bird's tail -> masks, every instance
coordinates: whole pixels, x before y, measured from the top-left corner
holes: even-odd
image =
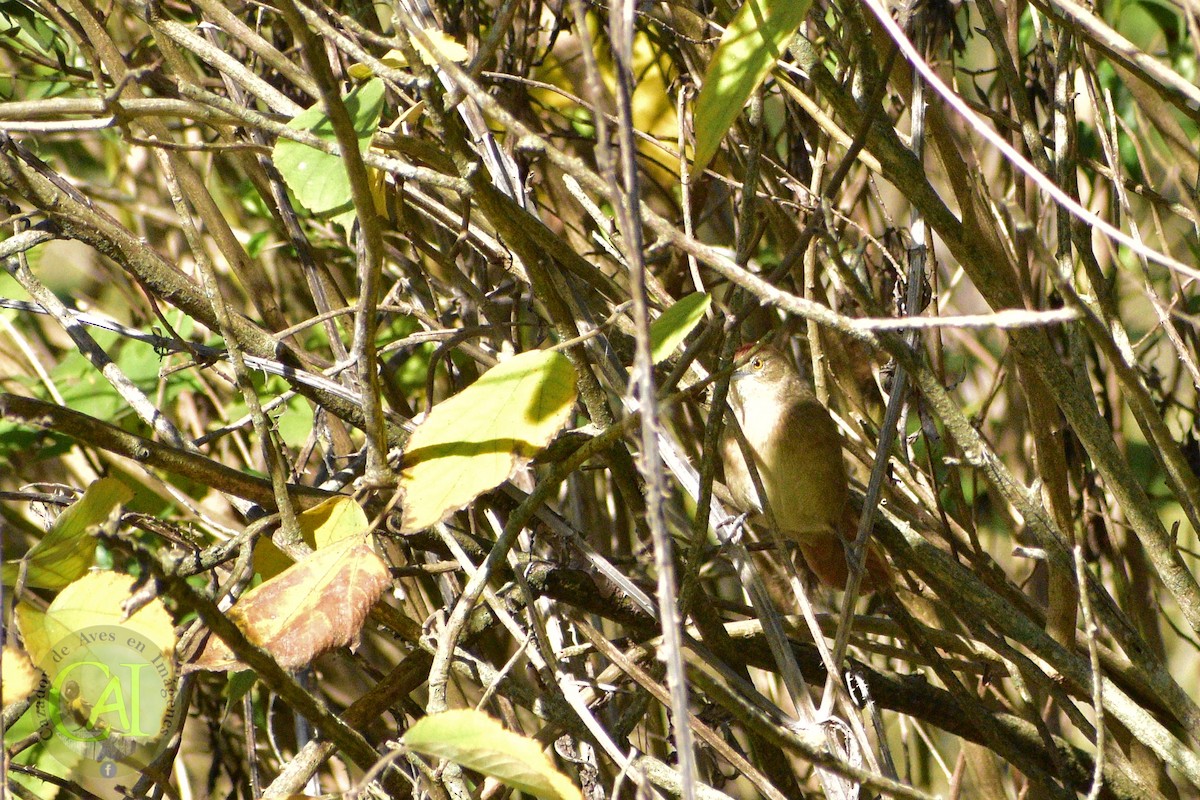
[[[847,559],[848,553],[845,544],[834,536],[823,536],[799,543],[799,549],[804,560],[811,570],[823,584],[835,589],[844,589],[849,572]],[[875,545],[869,543],[865,565],[865,571],[860,586],[865,594],[892,585],[893,580],[892,572],[883,555]]]

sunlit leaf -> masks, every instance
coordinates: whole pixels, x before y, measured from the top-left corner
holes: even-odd
[[[27,652],[7,643],[3,648],[2,681],[2,705],[6,707],[14,703],[19,702],[30,696],[37,688],[40,678],[40,673],[33,665]]]
[[[746,0],[726,29],[706,73],[694,110],[696,141],[693,169],[697,174],[704,169],[715,154],[723,138],[744,107],[747,101],[785,50],[787,44],[808,12],[812,0]]]
[[[296,669],[307,665],[320,654],[355,641],[367,614],[390,582],[390,573],[364,536],[349,536],[317,550],[301,561],[246,593],[228,612],[228,616],[243,632],[249,641],[269,651],[283,669]],[[201,656],[184,669],[219,671],[245,668],[222,640],[211,635]]]
[[[46,534],[31,548],[23,559],[3,564],[3,584],[15,585],[20,574],[22,560],[26,565],[24,582],[27,587],[54,590],[61,589],[84,575],[93,564],[96,550],[96,539],[89,534],[90,529],[106,521],[116,507],[132,498],[133,492],[117,478],[104,477],[89,486],[84,495],[63,511]]]
[[[402,531],[409,532],[427,528],[463,507],[480,494],[499,485],[533,457],[566,423],[576,396],[574,371],[565,355],[552,351],[530,351],[510,358],[484,373],[474,384],[434,407],[426,420],[414,431],[406,449],[399,484],[404,493]]]
[[[394,130],[404,125],[415,124],[421,117],[426,107],[426,102],[422,99],[410,107],[398,116],[396,122],[389,128]]]
[[[446,759],[493,778],[516,790],[549,800],[582,800],[581,791],[564,775],[555,769],[539,744],[533,740],[507,730],[498,722],[480,711],[466,709],[448,711],[421,718],[403,735],[403,743],[411,749],[428,756]]]
[[[349,178],[341,158],[302,144],[280,137],[273,150],[273,160],[288,187],[305,208],[316,215],[340,214],[353,209]],[[361,151],[366,151],[378,126],[384,100],[384,86],[381,80],[373,79],[355,88],[343,101],[351,118]],[[322,104],[319,102],[297,116],[287,126],[291,128],[311,133],[326,141],[336,143],[336,135]]]
[[[108,571],[90,573],[63,589],[43,612],[26,602],[17,603],[16,610],[17,620],[28,651],[35,664],[49,673],[54,674],[55,662],[49,657],[55,644],[81,630],[104,626],[116,626],[135,632],[141,637],[154,643],[157,652],[166,657],[173,655],[176,639],[171,618],[160,600],[154,599],[127,618],[124,604],[130,599],[135,580],[132,576]]]
[[[707,293],[697,292],[685,297],[673,304],[650,325],[650,344],[652,361],[656,364],[668,357],[686,338],[703,317],[711,303],[711,298]]]
[[[314,551],[348,537],[361,534],[367,529],[369,522],[365,512],[357,501],[348,496],[336,495],[297,515],[297,521],[305,541]],[[279,550],[269,538],[264,536],[256,544],[254,554],[254,569],[265,579],[276,576],[294,563],[292,559]]]
[[[402,69],[408,63],[402,52],[396,49],[392,49],[378,59],[380,63],[391,69]],[[357,80],[365,80],[373,77],[374,73],[370,65],[357,61],[348,68],[349,75]]]
[[[318,549],[350,537],[363,534],[369,525],[369,520],[361,505],[351,497],[339,495],[330,498],[307,510],[298,515],[298,522],[303,532],[307,535],[311,530],[313,549]]]
[[[424,28],[423,33],[428,37],[435,48],[444,58],[454,62],[466,62],[470,56],[469,51],[452,37],[435,27]],[[408,65],[408,61],[403,52],[393,48],[378,60],[391,69],[405,69]],[[430,66],[437,66],[437,59],[414,37],[411,41],[422,61]],[[349,68],[350,75],[356,79],[364,79],[373,76],[371,68],[363,63],[356,63]]]

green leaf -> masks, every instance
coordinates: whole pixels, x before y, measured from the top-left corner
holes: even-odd
[[[683,298],[672,305],[650,325],[650,344],[652,361],[656,364],[668,357],[686,338],[699,322],[711,304],[711,297],[707,293],[697,292]]]
[[[53,459],[69,451],[74,445],[74,440],[64,435],[51,433],[46,431],[28,429],[7,420],[0,420],[0,469],[13,470],[13,460],[19,457],[22,464],[27,466],[35,462]]]
[[[530,351],[501,362],[457,395],[435,406],[410,439],[404,457],[399,485],[404,493],[402,532],[418,531],[437,523],[484,492],[496,487],[532,458],[566,423],[576,396],[574,371],[565,355],[551,351]]]
[[[25,45],[31,45],[47,56],[54,58],[61,64],[67,56],[70,48],[59,27],[51,23],[43,16],[18,2],[2,2],[0,6],[0,26],[4,26],[3,36],[14,39]]]
[[[273,159],[288,187],[303,206],[315,215],[341,215],[352,210],[352,195],[348,176],[340,156],[334,156],[303,144],[280,138],[273,149]],[[384,86],[382,80],[374,79],[352,90],[343,100],[357,134],[360,151],[366,151],[378,126],[383,104]],[[294,118],[288,125],[292,129],[311,133],[326,141],[336,143],[333,126],[319,102]]]
[[[82,756],[70,751],[63,753],[51,753],[48,741],[39,737],[39,741],[15,754],[10,763],[33,767],[49,776],[67,777],[74,775]],[[38,713],[36,702],[31,704],[25,714],[5,731],[4,742],[10,746],[18,742],[27,741],[29,737],[38,735],[46,719],[45,713]],[[7,776],[9,780],[28,789],[32,796],[46,800],[55,800],[60,786],[14,769],[10,769]]]
[[[314,428],[314,415],[313,408],[307,399],[298,395],[293,397],[283,406],[281,415],[277,420],[276,425],[283,442],[301,444],[311,435]]]
[[[1178,38],[1178,33],[1182,18],[1175,9],[1155,2],[1143,2],[1124,3],[1120,8],[1120,13],[1113,27],[1145,52],[1159,52],[1172,41]]]
[[[134,413],[128,402],[124,400],[108,380],[79,352],[71,351],[50,371],[51,380],[59,389],[64,405],[75,411],[114,424]],[[182,391],[201,391],[203,387],[193,374],[186,371],[177,371],[164,379],[162,375],[162,358],[152,347],[140,342],[122,338],[118,334],[107,331],[93,331],[93,338],[112,357],[123,374],[143,392],[152,397],[162,391],[162,402],[172,404]],[[41,399],[50,400],[49,395],[38,385],[33,385],[33,393]]]
[[[227,718],[229,713],[240,706],[241,701],[254,687],[258,679],[257,674],[252,669],[230,672],[223,694],[226,699],[225,714]]]
[[[582,800],[582,792],[564,775],[555,769],[539,744],[531,739],[506,730],[500,723],[479,711],[465,709],[448,711],[421,718],[403,735],[403,742],[410,749],[428,756],[446,759],[495,779],[516,790],[550,800]]]
[[[764,79],[807,14],[812,0],[746,0],[726,29],[710,64],[695,106],[696,147],[692,172],[699,173],[704,169],[715,154],[724,136],[742,110],[751,95]]]
[[[246,252],[252,258],[258,258],[272,241],[273,232],[268,230],[255,233],[251,235],[246,244]]]
[[[79,499],[62,512],[49,531],[28,552],[23,559],[5,562],[3,566],[3,584],[15,585],[19,577],[22,562],[26,562],[25,586],[58,591],[85,575],[93,564],[97,544],[95,538],[89,535],[89,529],[104,522],[117,506],[132,499],[132,491],[120,481],[111,477],[104,477],[92,484]]]

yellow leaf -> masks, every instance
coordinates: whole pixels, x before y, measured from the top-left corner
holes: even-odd
[[[14,646],[5,644],[3,648],[2,683],[2,703],[4,707],[23,700],[32,694],[39,684],[40,674],[31,662],[27,653]]]
[[[18,603],[15,610],[19,627],[30,655],[35,663],[53,677],[60,665],[51,656],[56,645],[83,630],[107,626],[128,631],[154,644],[156,653],[169,660],[173,657],[176,639],[171,618],[160,600],[155,599],[127,618],[123,604],[130,598],[135,579],[131,576],[114,572],[103,571],[90,573],[62,590],[43,613],[25,602]]]
[[[39,691],[35,711],[41,719],[53,722],[53,735],[47,743],[58,760],[90,752],[93,761],[118,761],[123,769],[135,771],[156,755],[155,745],[180,721],[173,713],[176,673],[174,655],[176,640],[170,616],[156,597],[127,618],[124,606],[131,597],[135,578],[114,572],[93,572],[64,588],[43,613],[24,601],[15,607],[17,621],[33,664],[46,673],[46,692]]]
[[[391,126],[391,130],[395,131],[405,124],[415,124],[421,117],[426,106],[426,102],[422,99],[399,115],[395,123]]]
[[[298,522],[306,537],[311,530],[313,548],[318,549],[342,540],[365,533],[369,524],[366,514],[359,503],[349,496],[339,495],[328,499],[298,515]]]
[[[531,351],[514,356],[484,373],[474,384],[434,407],[425,421],[413,433],[406,448],[399,484],[405,496],[401,529],[410,532],[427,528],[465,506],[478,495],[499,485],[533,457],[566,424],[576,397],[574,370],[565,356],[553,351]]]
[[[369,521],[360,504],[352,498],[344,495],[336,495],[297,515],[297,521],[305,542],[315,550],[351,536],[361,534],[368,528]],[[294,561],[279,550],[268,537],[260,537],[255,547],[254,556],[255,571],[265,579],[274,577],[290,566]]]
[[[672,86],[677,82],[678,74],[669,55],[643,30],[634,36],[632,70],[636,78],[632,101],[634,127],[652,138],[673,144],[678,137],[679,124]],[[570,96],[589,96],[585,77],[588,73],[579,67],[580,58],[577,50],[561,43],[532,74],[538,81],[563,90],[531,87],[530,94],[540,103],[563,114],[576,133],[589,139],[595,135],[591,113]],[[639,157],[649,176],[665,190],[678,180],[680,170],[677,158],[654,143],[638,137]],[[615,69],[608,48],[597,48],[594,54],[602,80],[612,95],[616,92]],[[594,40],[603,37],[604,14],[589,10],[586,19]],[[677,13],[689,13],[676,6]]]
[[[424,28],[423,33],[430,39],[435,48],[444,58],[457,63],[466,62],[469,58],[469,53],[465,47],[437,27]],[[409,64],[403,52],[397,49],[392,49],[378,59],[382,64],[391,69],[405,69]],[[370,78],[374,73],[369,65],[360,62],[352,65],[348,70],[351,76],[359,80]],[[437,67],[437,61],[423,45],[413,37],[411,41],[422,61],[430,66]]]
[[[54,642],[49,640],[46,629],[44,612],[24,602],[19,602],[14,608],[14,615],[16,624],[27,651],[36,662],[40,662],[48,657],[52,649]]]
[[[408,66],[407,60],[402,52],[397,49],[392,49],[378,59],[385,67],[395,70],[403,69]],[[374,76],[372,68],[368,65],[360,62],[352,65],[348,70],[351,76],[360,81]]]
[[[479,711],[467,709],[442,712],[419,719],[403,736],[403,743],[412,750],[430,756],[449,760],[493,778],[514,789],[548,800],[582,800],[581,791],[564,775],[555,769],[539,744],[531,739],[506,730],[500,723]]]
[[[371,78],[374,74],[370,66],[361,62],[357,62],[349,66],[347,71],[351,77],[357,80],[365,80]]]
[[[422,31],[430,40],[434,47],[442,56],[451,61],[459,63],[467,61],[469,57],[469,53],[465,47],[439,29],[431,27]],[[414,39],[412,41],[415,48],[425,63],[431,66],[436,66],[436,60],[425,47]]]

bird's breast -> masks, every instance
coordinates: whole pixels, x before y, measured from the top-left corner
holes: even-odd
[[[827,410],[815,401],[787,403],[782,410],[755,408],[755,404],[744,404],[738,420],[746,437],[773,513],[781,530],[803,540],[830,533],[840,525],[848,499],[847,481],[841,446],[841,438]],[[727,480],[735,498],[744,497],[752,501],[757,497],[735,440],[731,449],[726,447]],[[758,507],[757,501],[747,507]]]

